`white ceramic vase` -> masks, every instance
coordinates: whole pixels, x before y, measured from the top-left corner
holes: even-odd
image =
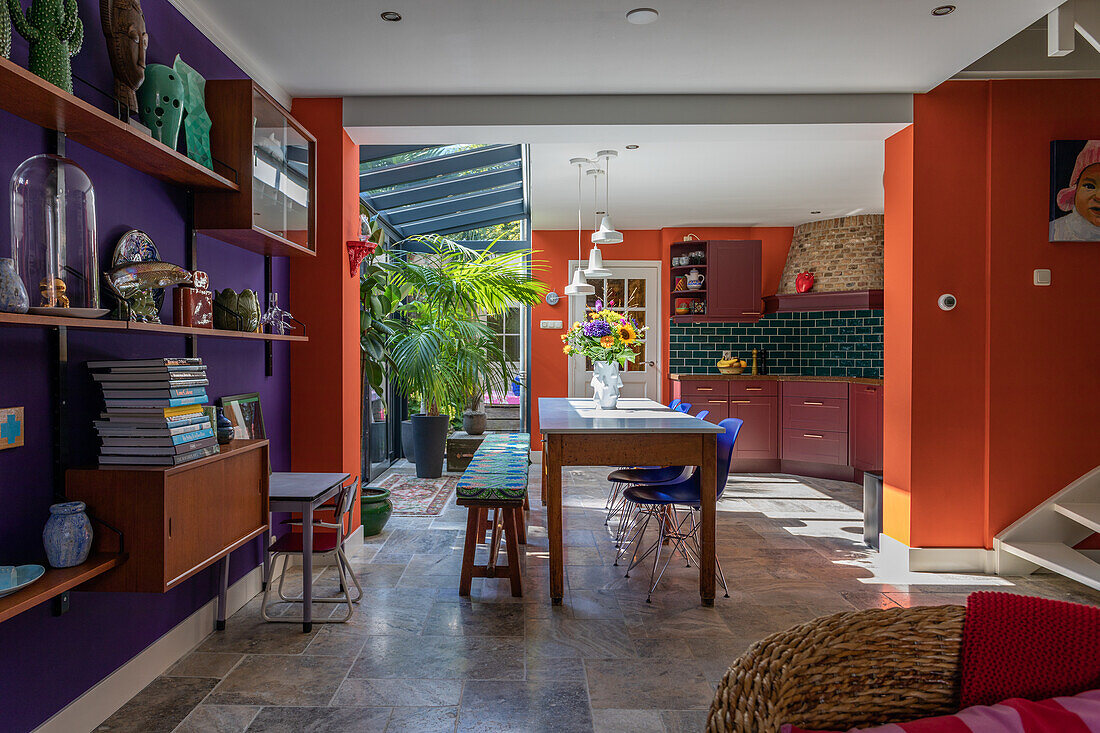
[[[619,375],[620,370],[618,361],[608,362],[597,361],[593,363],[593,375],[591,383],[594,389],[593,401],[598,409],[615,409],[622,385],[622,381]]]

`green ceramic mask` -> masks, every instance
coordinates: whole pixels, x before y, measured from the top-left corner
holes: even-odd
[[[184,103],[185,117],[183,123],[188,157],[213,171],[213,162],[210,147],[210,133],[212,122],[205,108],[205,79],[177,55],[173,67],[184,83]]]
[[[153,64],[146,67],[145,79],[138,91],[138,98],[141,120],[150,130],[153,137],[173,149],[176,148],[183,113],[185,89],[184,83],[180,76],[173,68],[159,64]]]

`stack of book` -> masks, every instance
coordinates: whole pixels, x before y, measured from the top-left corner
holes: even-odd
[[[209,412],[203,409],[208,400],[205,389],[208,383],[202,359],[169,357],[157,359],[87,362],[93,377],[102,389],[106,409],[94,423],[102,442],[99,465],[176,465],[218,453],[219,447]]]

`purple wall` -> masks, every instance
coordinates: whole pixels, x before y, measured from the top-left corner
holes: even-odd
[[[167,594],[73,593],[71,611],[58,618],[51,617],[48,603],[0,624],[0,700],[7,701],[2,729],[16,732],[33,729],[217,595],[214,571],[205,571]],[[0,407],[25,406],[26,446],[0,452],[0,565],[44,561],[40,535],[52,502],[53,472],[48,334],[45,329],[1,327],[0,336]],[[139,173],[96,152],[70,142],[66,153],[86,170],[96,188],[99,249],[104,262],[120,234],[134,227],[150,233],[164,260],[184,264],[184,190]],[[261,342],[200,338],[199,352],[209,367],[211,397],[253,391],[260,392],[274,470],[289,469],[289,364],[287,344],[275,344],[274,377],[264,375],[264,348]],[[73,464],[93,463],[98,445],[90,422],[101,406],[83,363],[89,359],[154,357],[185,354],[183,337],[72,330],[69,335],[69,402],[64,425],[72,446]],[[171,64],[177,52],[207,79],[240,78],[246,76],[165,0],[143,0],[150,41],[148,62]],[[104,91],[113,87],[96,0],[78,0],[85,29],[84,49],[73,60],[76,94],[109,111],[114,103]],[[263,257],[208,238],[199,238],[198,259],[214,287],[263,289]],[[6,195],[10,175],[25,158],[47,151],[46,131],[0,111],[0,184]],[[234,553],[230,567],[233,581],[259,564],[259,541]],[[6,197],[0,208],[0,256],[10,256],[9,205]],[[289,293],[287,261],[274,259],[274,289]],[[11,59],[25,66],[27,45],[17,36]],[[168,292],[162,320],[171,321],[171,298]]]

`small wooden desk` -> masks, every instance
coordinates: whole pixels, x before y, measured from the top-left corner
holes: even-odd
[[[336,495],[342,486],[351,476],[347,473],[313,473],[280,472],[271,474],[269,484],[270,512],[298,512],[302,515],[303,581],[303,631],[307,633],[312,630],[312,584],[313,516],[314,510]],[[270,531],[265,541],[264,576],[267,579],[270,560]]]
[[[700,594],[703,605],[713,605],[715,594],[715,556],[717,477],[717,436],[723,429],[719,426],[670,409],[652,400],[628,398],[619,400],[616,410],[598,410],[591,399],[540,398],[538,403],[540,432],[543,440],[543,501],[546,506],[549,543],[551,600],[554,605],[562,604],[564,592],[562,497],[562,466],[684,465],[701,467],[701,491]]]

